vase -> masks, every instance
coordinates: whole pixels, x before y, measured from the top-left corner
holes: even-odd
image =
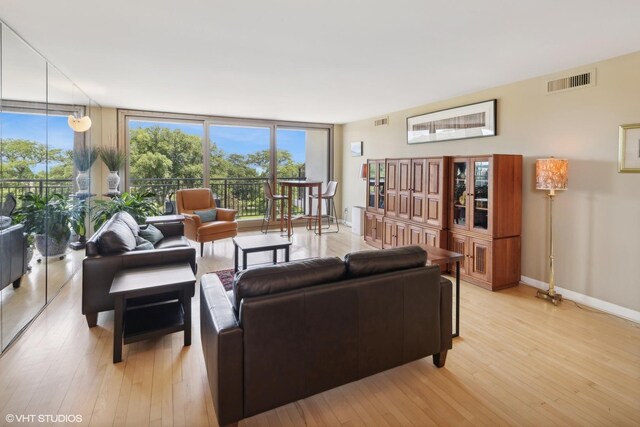
[[[90,193],[89,189],[90,185],[90,179],[89,175],[87,171],[80,171],[77,176],[76,178],[77,186],[78,184],[78,189],[77,193],[80,194],[88,194]]]
[[[119,194],[118,188],[120,180],[120,178],[117,171],[110,171],[107,177],[108,193],[109,194]]]
[[[69,238],[61,240],[56,240],[47,236],[43,234],[37,234],[35,237],[35,244],[36,248],[40,254],[44,257],[50,257],[62,255],[66,253],[66,250],[69,243]]]

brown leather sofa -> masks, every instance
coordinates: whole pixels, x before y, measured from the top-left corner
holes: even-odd
[[[233,291],[226,292],[215,273],[204,275],[201,280],[201,337],[209,384],[219,425],[234,424],[242,419],[432,354],[434,365],[444,367],[447,352],[452,346],[452,286],[449,280],[441,278],[439,266],[425,266],[426,254],[420,247],[413,246],[379,251],[366,251],[348,254],[343,261],[339,258],[317,258],[246,270],[236,275]]]
[[[197,269],[195,248],[191,247],[189,243],[183,235],[183,225],[177,222],[153,224],[162,232],[164,237],[153,245],[153,249],[139,250],[127,246],[126,241],[139,233],[140,227],[129,213],[121,212],[115,215],[100,227],[96,233],[87,241],[86,250],[86,256],[83,261],[82,280],[82,313],[85,317],[90,328],[96,326],[98,314],[100,312],[114,309],[114,299],[109,293],[114,276],[119,271],[126,268],[146,267],[171,263],[188,262],[195,274]]]
[[[23,275],[27,272],[28,262],[26,259],[27,246],[24,234],[24,225],[20,224],[17,224],[0,229],[0,290],[12,283],[14,288],[19,288]]]

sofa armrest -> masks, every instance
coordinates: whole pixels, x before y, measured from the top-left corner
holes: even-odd
[[[88,256],[83,260],[82,281],[82,314],[89,314],[114,309],[114,299],[109,292],[115,274],[122,269],[128,268],[143,267],[183,262],[189,262],[195,275],[197,270],[195,249],[190,247],[173,248],[126,252],[121,254]]]
[[[200,227],[203,224],[199,215],[186,213],[182,213],[182,214],[185,218],[185,223],[188,227],[190,225],[196,228]]]
[[[213,274],[207,274],[201,277],[200,292],[200,306],[201,338],[208,380],[219,425],[227,425],[243,419],[243,382],[243,331],[239,326],[233,308],[217,275]]]
[[[445,351],[452,348],[452,284],[450,280],[441,276],[440,279],[440,323],[441,351]]]
[[[222,221],[235,221],[236,219],[237,210],[224,208],[217,208],[217,220]]]
[[[169,222],[165,223],[157,223],[153,225],[162,232],[164,236],[180,236],[184,235],[184,224],[181,222]]]

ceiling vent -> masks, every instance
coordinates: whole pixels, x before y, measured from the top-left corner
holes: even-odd
[[[380,118],[375,120],[374,122],[374,126],[384,126],[389,124],[389,120],[388,116],[386,117]]]
[[[595,86],[596,80],[596,70],[592,69],[584,72],[569,76],[547,81],[546,93],[548,94],[562,92],[578,88],[582,88],[591,86]]]

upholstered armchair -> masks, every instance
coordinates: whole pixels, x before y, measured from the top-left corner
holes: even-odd
[[[184,226],[184,235],[190,240],[200,243],[200,256],[203,256],[203,251],[204,243],[236,236],[238,227],[236,219],[237,211],[232,209],[218,208],[215,203],[211,190],[207,188],[198,188],[179,190],[176,193],[176,199],[177,211],[185,217]],[[215,209],[215,219],[210,221],[205,222],[206,216],[197,215],[196,211],[202,214],[204,212],[210,213],[211,209]]]

